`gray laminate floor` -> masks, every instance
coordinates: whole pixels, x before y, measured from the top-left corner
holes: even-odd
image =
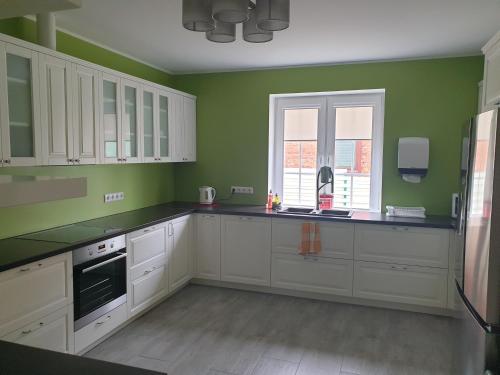
[[[247,375],[329,375],[408,374],[431,375],[450,374],[451,355],[449,342],[451,338],[451,320],[443,317],[280,296],[200,286],[189,286],[86,354],[90,357],[156,370],[167,371],[169,375],[222,375],[226,374]]]

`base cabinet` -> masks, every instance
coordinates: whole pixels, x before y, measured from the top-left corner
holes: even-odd
[[[220,259],[221,251],[220,247],[221,243],[220,238],[221,221],[219,215],[196,214],[195,219],[195,277],[203,279],[216,280],[220,280]]]
[[[55,351],[72,354],[74,351],[73,313],[73,306],[70,305],[19,329],[1,338],[2,340],[45,349]]]
[[[191,216],[186,216],[169,222],[168,231],[170,245],[169,276],[169,290],[172,291],[177,289],[187,283],[192,278],[192,251],[191,253],[192,241]]]
[[[271,220],[266,218],[239,216],[222,216],[221,223],[221,280],[224,281],[256,285],[265,286],[270,286],[271,272]]]
[[[76,332],[75,333],[75,353],[79,353],[115,329],[127,320],[127,308],[126,304],[123,304],[86,326]]]
[[[433,307],[445,308],[447,304],[447,286],[448,270],[436,268],[412,266],[356,261],[354,265],[354,296],[358,297],[398,303],[418,305]]]
[[[272,261],[272,287],[328,294],[348,296],[352,296],[353,272],[353,261],[349,260],[325,258],[314,256],[304,256],[285,254],[273,254]]]

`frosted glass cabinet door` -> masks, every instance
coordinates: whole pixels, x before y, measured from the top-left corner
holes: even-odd
[[[139,85],[133,81],[122,80],[122,110],[121,155],[121,161],[128,163],[136,163],[140,161],[139,142],[139,108]]]
[[[72,100],[70,83],[71,75],[71,63],[48,55],[40,54],[39,57],[41,119],[43,160],[44,164],[53,165],[66,165],[74,163],[73,150],[73,135]]]
[[[143,161],[147,163],[155,162],[159,162],[159,155],[157,141],[159,130],[159,125],[157,119],[158,97],[156,90],[154,88],[144,87],[142,93],[142,119],[143,123],[142,132],[142,139]]]
[[[102,103],[101,130],[101,158],[104,163],[116,163],[121,162],[121,156],[119,152],[120,132],[121,129],[120,124],[121,119],[119,95],[119,78],[104,73],[102,76],[101,91]]]
[[[0,111],[1,121],[0,125],[2,146],[2,160],[4,166],[25,166],[40,165],[42,161],[41,144],[39,102],[38,57],[36,53],[24,48],[6,44],[0,44],[0,81],[0,97],[1,102]]]
[[[99,76],[97,71],[80,65],[74,65],[73,74],[73,92],[74,106],[73,104],[74,124],[74,156],[77,164],[97,164],[99,156],[99,140],[100,134],[99,123],[100,119],[98,110],[99,106]]]
[[[159,97],[159,136],[157,140],[158,144],[159,156],[160,161],[166,162],[171,160],[171,124],[172,120],[171,101],[171,96],[164,92],[160,92]]]

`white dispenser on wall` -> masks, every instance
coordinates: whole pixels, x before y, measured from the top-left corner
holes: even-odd
[[[411,137],[399,138],[398,153],[398,169],[404,181],[415,183],[419,183],[422,177],[425,177],[427,173],[429,160],[429,138]]]

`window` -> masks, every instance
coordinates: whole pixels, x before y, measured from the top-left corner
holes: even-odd
[[[372,90],[321,94],[271,95],[271,113],[269,166],[269,175],[270,189],[280,194],[284,205],[312,207],[316,206],[316,176],[321,166],[330,166],[334,172],[334,191],[333,206],[339,208],[369,209],[380,212],[381,199],[382,157],[384,103],[385,90]]]

